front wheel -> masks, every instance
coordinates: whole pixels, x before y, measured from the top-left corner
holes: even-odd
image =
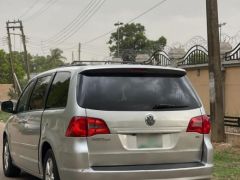
[[[44,161],[44,176],[43,180],[60,180],[60,179],[57,167],[56,161],[52,150],[50,150],[52,149],[48,150],[45,156]]]
[[[19,176],[19,175],[21,172],[21,170],[12,163],[12,159],[10,154],[8,141],[5,139],[4,138],[3,146],[3,150],[2,157],[3,167],[4,175],[7,177],[14,177]]]

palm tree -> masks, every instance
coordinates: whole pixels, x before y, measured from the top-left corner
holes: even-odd
[[[66,60],[67,59],[63,56],[62,55],[63,51],[61,49],[57,48],[55,49],[51,49],[50,51],[50,55],[49,60],[55,64],[58,64],[58,62],[61,62]]]

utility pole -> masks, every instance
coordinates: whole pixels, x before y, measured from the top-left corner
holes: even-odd
[[[27,51],[26,44],[26,38],[24,33],[22,21],[18,20],[20,21],[18,21],[20,25],[20,30],[22,35],[20,36],[22,36],[22,40],[24,51],[24,56],[27,72],[27,77],[29,81],[30,79],[30,69],[29,64]]]
[[[6,24],[7,32],[8,41],[9,53],[9,58],[11,69],[11,73],[12,77],[13,85],[15,92],[19,92],[17,90],[16,82],[14,76],[15,71],[14,70],[12,54],[12,45],[11,41],[10,28],[10,24],[9,20]]]
[[[74,51],[72,51],[72,63],[74,60]]]
[[[117,39],[118,37],[117,42],[117,57],[119,57],[120,53],[120,38],[119,27],[124,24],[121,22],[117,22],[119,23],[115,23],[114,26],[117,26],[117,37],[118,35]]]
[[[209,62],[209,75],[210,97],[210,110],[212,126],[212,140],[215,142],[225,142],[224,120],[223,97],[222,73],[221,69],[220,50],[219,36],[218,11],[218,5],[217,0],[206,0],[207,14],[207,24],[208,40]]]
[[[81,61],[81,43],[79,43],[78,48],[78,60]]]
[[[24,49],[24,58],[26,67],[26,71],[28,80],[30,79],[30,71],[28,59],[26,45],[26,39],[23,29],[22,21],[18,20],[16,21],[11,21],[13,22],[8,21],[7,24],[7,31],[8,35],[9,47],[10,59],[13,59],[12,58],[12,53],[11,36],[10,29],[14,30],[16,29],[20,29],[21,33],[22,34],[16,34],[18,35],[22,36],[21,37]],[[11,63],[12,60],[11,60],[10,60]],[[15,72],[13,71],[12,71],[13,73]]]
[[[220,36],[219,34],[220,38],[220,43],[222,41],[222,37],[221,39],[222,35],[222,27],[226,25],[228,23],[223,22],[225,23],[221,23],[219,24],[219,28]]]

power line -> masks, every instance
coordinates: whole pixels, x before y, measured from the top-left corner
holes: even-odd
[[[140,18],[145,15],[151,11],[155,9],[167,1],[168,0],[163,0],[161,1],[150,8],[145,11],[141,13],[137,16],[128,21],[127,23],[130,23],[134,21],[139,18]]]
[[[167,1],[168,0],[163,0],[159,2],[153,6],[141,13],[135,17],[129,20],[127,23],[130,23],[136,20],[137,19],[142,17],[151,11],[155,9]],[[94,38],[83,43],[83,45],[85,45],[95,41],[104,37],[110,34],[116,30],[116,28],[115,28],[111,30]],[[59,43],[58,44],[59,40],[55,43],[58,45],[62,43],[66,40],[70,38],[71,36],[75,34],[75,32],[73,33],[69,36],[68,34],[59,39],[62,41]],[[65,48],[65,50],[75,49],[76,46],[75,45],[69,48]],[[70,24],[69,26],[73,26],[71,25],[74,24],[75,21],[73,20]],[[66,31],[64,30],[68,29],[68,26],[66,26],[62,31]],[[89,6],[92,1],[91,1],[86,8],[89,7]],[[45,48],[50,47],[47,45],[45,45]],[[105,0],[102,2],[104,3]],[[74,18],[77,19],[77,18],[78,17]],[[57,33],[60,34],[60,33],[61,32]],[[43,44],[40,45],[43,46]],[[67,36],[66,38],[64,37]],[[78,25],[77,27],[79,27]],[[75,27],[74,29],[76,29]],[[45,40],[44,42],[46,42]],[[77,30],[78,32],[78,29]]]
[[[141,13],[137,16],[128,21],[127,23],[130,23],[141,17],[145,15],[151,11],[155,9],[167,1],[168,0],[163,0],[159,2],[150,8]],[[110,34],[116,30],[116,28],[113,29],[105,33],[94,38],[83,43],[84,44],[88,44],[104,37],[108,35],[109,34]]]
[[[64,42],[78,32],[79,30],[80,29],[95,15],[105,2],[107,0],[103,0],[102,2],[100,1],[90,10],[85,15],[81,21],[73,28],[72,29],[70,32],[63,36],[59,39],[56,41],[55,42],[56,45],[62,44]]]
[[[94,11],[91,15],[91,12],[86,16],[87,18],[83,23],[78,25],[79,26],[75,29],[76,30],[72,32],[72,33],[59,43],[57,44],[61,44],[62,43],[71,37],[78,32],[78,30],[82,28],[94,15],[101,7],[104,3],[106,0],[104,0]]]
[[[18,19],[21,19],[31,11],[36,5],[39,1],[40,0],[36,0],[28,7],[30,8],[27,8],[25,12],[21,15],[20,15]]]
[[[54,36],[52,37],[48,40],[43,41],[45,47],[49,47],[49,44],[51,44],[51,41],[52,41],[52,44],[57,44],[59,42],[70,33],[75,29],[76,29],[79,24],[83,21],[84,21],[84,18],[86,18],[86,14],[88,15],[91,10],[96,7],[96,5],[102,1],[100,1],[96,4],[95,5],[96,0],[92,0],[78,15],[73,21],[58,33]],[[55,40],[51,40],[52,39],[54,38],[55,36]],[[43,44],[42,45],[43,47]]]
[[[47,2],[42,5],[44,6],[42,6],[36,11],[31,14],[27,17],[24,17],[26,18],[22,20],[27,21],[28,21],[40,12],[44,9],[49,6],[49,4],[54,0],[48,0]]]
[[[25,22],[29,21],[36,18],[37,17],[41,15],[46,11],[59,0],[50,0],[48,1],[39,9],[37,10],[39,11],[37,11],[30,16],[24,19]]]
[[[116,28],[114,28],[114,29],[105,33],[94,38],[83,43],[83,45],[85,45],[95,41],[104,37],[108,35],[109,34],[110,34],[116,30]]]
[[[47,41],[51,41],[51,40],[60,36],[62,35],[60,34],[63,34],[67,31],[73,26],[74,26],[75,22],[76,24],[82,16],[88,9],[92,7],[92,5],[97,1],[95,0],[91,0],[89,4],[88,2],[88,4],[75,18],[67,25],[61,30],[56,34],[48,39],[49,40],[44,40]]]

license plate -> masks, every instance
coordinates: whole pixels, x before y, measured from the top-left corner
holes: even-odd
[[[162,140],[162,136],[158,134],[140,134],[142,135],[137,135],[137,144],[138,148],[161,148],[163,145]]]

